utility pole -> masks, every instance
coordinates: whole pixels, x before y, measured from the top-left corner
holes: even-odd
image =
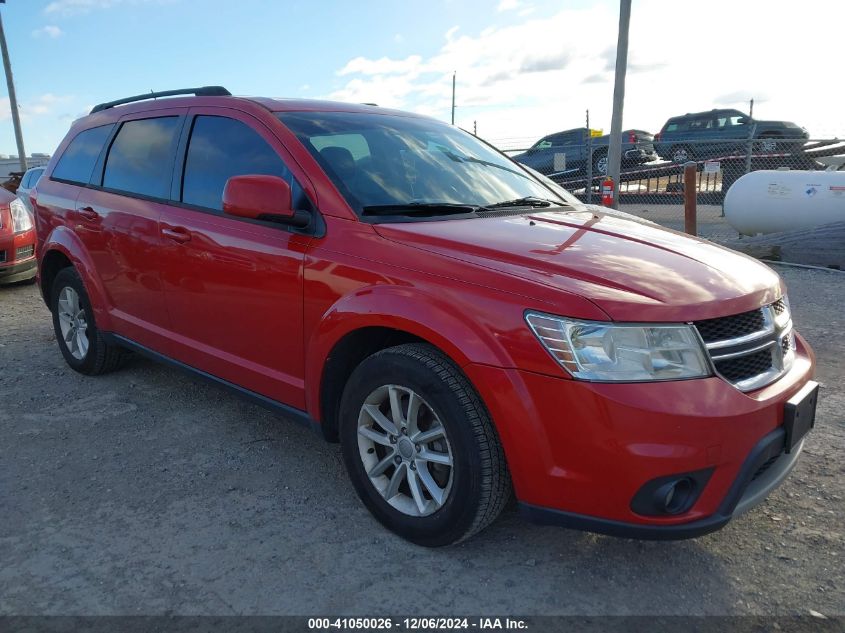
[[[748,136],[746,152],[745,173],[749,173],[751,171],[753,150],[753,141],[756,131],[756,123],[753,122],[753,117],[754,99],[752,98],[749,105],[748,128]]]
[[[621,163],[621,140],[625,84],[627,67],[628,45],[628,38],[631,8],[631,0],[620,0],[620,13],[616,60],[614,92],[613,97],[613,107],[608,155],[608,175],[613,179],[614,187],[613,207],[618,209],[620,167]]]
[[[452,92],[451,120],[453,126],[455,122],[455,98],[456,76],[456,70],[454,73],[453,71]]]
[[[2,52],[3,63],[6,77],[11,114],[14,128],[21,171],[23,172],[27,170],[26,154],[24,148],[18,108],[7,44],[2,22],[2,14],[0,14],[0,48]],[[5,0],[0,0],[0,4],[5,4]]]

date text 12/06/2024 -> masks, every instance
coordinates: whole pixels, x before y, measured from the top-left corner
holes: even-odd
[[[402,630],[415,631],[438,630],[523,630],[529,628],[525,620],[516,618],[483,617],[471,618],[408,617],[404,618],[376,617],[377,618],[357,617],[355,618],[309,618],[308,623],[308,630]]]

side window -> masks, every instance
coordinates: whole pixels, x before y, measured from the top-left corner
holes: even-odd
[[[709,117],[703,118],[698,118],[692,119],[689,123],[689,130],[700,130],[705,128],[711,121]]]
[[[169,199],[173,163],[178,136],[180,119],[174,116],[127,121],[123,124],[110,148],[106,161],[103,180],[104,188],[143,195],[161,199]]]
[[[296,209],[310,208],[307,198],[276,151],[255,131],[243,122],[224,117],[200,115],[195,118],[186,155],[182,187],[182,202],[188,204],[215,210],[222,210],[222,197],[226,182],[232,176],[252,174],[278,176],[291,183],[293,204]]]
[[[88,184],[96,162],[114,126],[110,124],[85,130],[77,135],[69,144],[60,158],[52,173],[51,178],[78,184]]]
[[[28,189],[33,176],[33,172],[28,170],[24,175],[18,188]]]

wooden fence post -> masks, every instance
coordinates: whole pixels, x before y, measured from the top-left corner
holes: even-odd
[[[697,188],[696,184],[697,166],[695,162],[691,161],[684,164],[684,231],[688,234],[693,235],[697,235],[697,225],[696,208]]]

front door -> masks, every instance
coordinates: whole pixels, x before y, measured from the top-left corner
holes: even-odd
[[[227,179],[235,175],[256,174],[275,175],[291,181],[295,206],[311,210],[311,204],[282,158],[283,146],[262,123],[243,113],[217,108],[197,108],[190,111],[186,131],[183,170],[173,194],[175,201],[161,215],[163,281],[172,327],[172,354],[177,360],[249,390],[304,410],[303,301],[303,260],[310,238],[288,230],[285,226],[233,217],[222,213],[222,195]]]

